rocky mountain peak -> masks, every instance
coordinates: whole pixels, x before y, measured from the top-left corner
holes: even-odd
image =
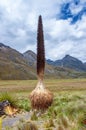
[[[77,71],[86,71],[86,67],[84,63],[81,63],[83,62],[78,59],[69,55],[66,55],[63,59],[59,60],[58,60],[51,62],[48,60],[47,63],[54,66],[58,66],[68,68],[73,69]]]
[[[5,45],[2,43],[0,43],[0,48],[5,47],[6,48],[10,48],[10,47]]]
[[[33,51],[29,50],[24,53],[23,54],[25,58],[28,62],[31,66],[32,65],[36,63],[37,56],[36,55]]]
[[[62,60],[66,61],[64,60],[76,61],[78,61],[82,62],[76,58],[69,55],[67,55],[62,59]]]

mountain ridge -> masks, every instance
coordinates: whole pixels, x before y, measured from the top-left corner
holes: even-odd
[[[11,80],[16,79],[14,80],[19,79],[17,80],[22,79],[20,80],[29,79],[37,79],[36,68],[36,57],[37,57],[35,53],[33,51],[29,50],[22,54],[16,50],[12,48],[1,43],[0,46],[0,79],[6,79],[4,80],[13,79]],[[80,72],[78,72],[72,69],[61,67],[63,66],[54,66],[47,64],[47,60],[46,62],[45,69],[45,78],[81,78],[86,77],[86,73]]]
[[[66,56],[59,60],[53,61],[49,59],[48,61],[47,59],[47,63],[54,66],[59,66],[68,68],[73,69],[77,71],[86,71],[86,67],[85,63],[84,63],[78,59],[69,55],[66,55]]]
[[[0,79],[31,79],[36,78],[36,75],[33,70],[28,64],[26,60],[24,58],[23,54],[22,54],[14,49],[13,49],[10,47],[3,45],[5,44],[0,44]]]

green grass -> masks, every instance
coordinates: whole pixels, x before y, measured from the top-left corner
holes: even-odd
[[[55,130],[53,129],[60,130],[85,130],[86,128],[86,124],[84,124],[84,122],[86,119],[86,79],[65,79],[58,80],[55,79],[51,80],[45,80],[45,83],[46,87],[54,93],[54,100],[52,106],[44,113],[40,115],[42,116],[37,116],[33,114],[31,117],[31,120],[35,121],[36,124],[38,128],[38,130]],[[37,83],[37,80],[17,80],[13,81],[0,81],[0,92],[5,93],[3,92],[7,91],[13,95],[17,98],[18,107],[27,111],[30,111],[31,109],[30,101],[29,98],[29,94],[35,87]]]
[[[32,122],[34,120],[38,126],[39,130],[41,129],[46,130],[52,130],[50,129],[55,130],[53,129],[57,128],[57,130],[77,130],[82,129],[80,130],[85,130],[85,126],[84,121],[86,118],[86,91],[82,91],[78,90],[80,91],[59,91],[59,92],[54,94],[54,100],[52,106],[50,107],[49,108],[46,112],[40,115],[41,116],[34,115],[34,111],[31,117]],[[23,102],[19,99],[21,103],[23,109],[28,110],[30,110],[31,109],[30,102],[28,99],[28,98],[24,99]],[[25,99],[27,103],[25,103],[25,100],[24,102]],[[25,107],[24,104],[26,104]]]
[[[18,105],[17,106],[21,109],[25,109],[23,110],[30,111],[31,110],[31,106],[29,100],[30,99],[22,99],[20,100],[19,98],[18,103]]]
[[[7,92],[4,92],[0,93],[0,102],[7,100],[8,100],[11,105],[11,106],[16,107],[18,106],[17,98],[12,94]]]
[[[20,122],[17,127],[18,129],[16,130],[38,130],[38,129],[37,125],[33,122],[32,121],[29,121],[25,122]]]
[[[84,124],[82,123],[85,118],[86,120],[86,94],[82,92],[62,92],[61,94],[61,92],[58,94],[56,94],[53,104],[49,109],[47,112],[46,117],[45,115],[44,119],[45,117],[50,118],[52,117],[53,120],[55,120],[55,125],[58,124],[64,127],[64,128],[69,130],[77,128],[75,129],[78,130],[79,130],[81,126],[82,128]]]

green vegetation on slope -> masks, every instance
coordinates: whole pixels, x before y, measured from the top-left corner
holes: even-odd
[[[40,115],[40,113],[33,113],[30,120],[33,121],[34,121],[38,128],[38,130],[80,130],[85,130],[86,128],[86,123],[85,125],[86,117],[86,79],[64,79],[59,80],[52,79],[54,80],[45,80],[45,83],[47,87],[48,88],[54,92],[54,101],[52,106],[44,113]],[[26,111],[30,112],[31,108],[30,102],[29,99],[29,93],[35,86],[37,82],[36,80],[19,80],[11,81],[7,80],[9,81],[0,81],[0,92],[4,93],[7,89],[8,92],[13,92],[11,93],[13,96],[14,94],[17,99],[18,106],[20,109],[24,109]],[[27,126],[29,125],[27,120],[24,119],[24,124],[27,124]],[[21,126],[22,122],[19,122],[19,125],[17,123],[16,128],[16,130],[17,130],[17,125],[19,126],[20,124]],[[12,130],[12,127],[7,130],[11,129]],[[22,125],[21,127],[23,127]],[[14,130],[14,127],[13,129]]]

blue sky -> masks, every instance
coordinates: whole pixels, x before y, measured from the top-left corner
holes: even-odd
[[[4,1],[0,1],[0,42],[10,46],[15,49],[23,53],[24,52],[28,50],[32,50],[32,51],[36,52],[36,38],[38,17],[41,13],[43,19],[44,33],[45,43],[46,53],[46,57],[49,59],[55,60],[63,58],[66,54],[70,54],[70,55],[75,57],[78,58],[84,62],[86,62],[86,0],[56,0],[52,1],[48,0],[45,1],[41,0],[3,0]]]

